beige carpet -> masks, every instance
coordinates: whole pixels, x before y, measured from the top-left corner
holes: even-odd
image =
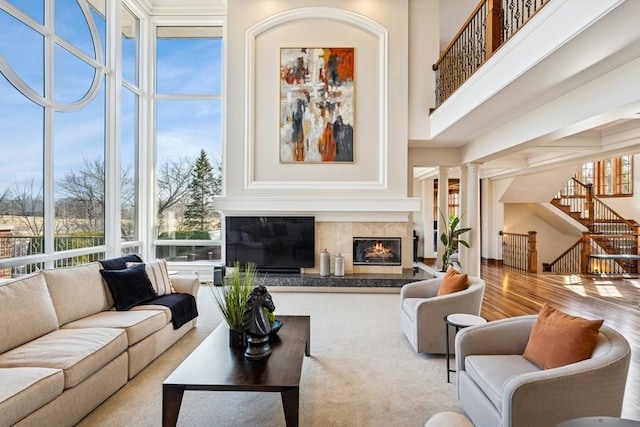
[[[455,386],[446,382],[445,357],[420,355],[413,351],[400,329],[399,293],[380,294],[284,292],[273,290],[272,294],[276,307],[276,314],[311,314],[311,357],[304,359],[300,391],[300,426],[360,426],[401,427],[422,426],[431,415],[442,411],[460,411],[455,394]],[[161,382],[221,321],[209,287],[201,287],[198,298],[200,315],[198,326],[81,422],[80,426],[161,426]],[[285,426],[280,395],[276,393],[238,393],[186,391],[179,417],[178,426],[266,426]],[[444,330],[444,325],[433,325]]]

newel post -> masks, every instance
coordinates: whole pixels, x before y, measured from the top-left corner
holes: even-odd
[[[581,274],[587,274],[588,266],[589,256],[591,252],[591,244],[590,239],[591,232],[582,232],[582,244],[581,253],[580,268]]]
[[[593,188],[593,184],[585,184],[586,189],[585,202],[585,206],[588,223],[588,227],[590,231],[593,231],[593,223],[595,219],[594,211]]]
[[[532,273],[537,273],[537,256],[536,239],[537,231],[528,231],[528,271]]]
[[[502,31],[501,12],[502,4],[501,0],[487,0],[487,14],[486,25],[487,35],[486,44],[487,42],[486,51],[486,55],[488,59],[497,49],[501,45],[502,39]]]

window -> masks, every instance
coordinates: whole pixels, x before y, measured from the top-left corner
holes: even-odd
[[[0,64],[0,139],[3,143],[3,158],[8,159],[0,170],[0,233],[0,260],[14,260],[2,265],[1,275],[17,275],[27,273],[35,269],[83,262],[103,254],[105,242],[105,170],[106,124],[106,31],[105,0],[44,2],[35,1],[0,2],[0,51],[3,59]],[[19,259],[27,255],[36,256],[27,264]],[[73,257],[64,253],[74,249]],[[45,14],[45,6],[54,8]]]
[[[157,206],[156,229],[156,256],[171,261],[219,260],[221,256],[220,214],[215,210],[214,196],[221,193],[222,159],[222,32],[220,27],[196,27],[158,26],[157,30],[156,57],[156,192]]]
[[[138,76],[140,27],[139,19],[126,7],[122,7],[122,27],[121,31],[122,49],[122,75],[121,98],[120,177],[120,235],[122,247],[126,248],[129,241],[133,246],[139,238],[138,225],[138,186],[133,184],[139,182],[139,111],[140,97],[142,93]]]
[[[593,190],[595,195],[600,197],[625,196],[633,196],[633,155],[625,155],[620,157],[594,162],[584,164],[581,170],[576,175],[576,179],[585,184],[593,184]]]

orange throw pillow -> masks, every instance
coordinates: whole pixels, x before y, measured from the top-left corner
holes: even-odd
[[[554,308],[545,303],[542,308],[533,327],[523,355],[529,361],[544,369],[556,368],[581,361],[590,358],[595,347],[600,328],[604,321],[603,319],[595,320],[590,320],[570,315]]]
[[[437,292],[437,296],[449,294],[464,290],[468,288],[468,279],[467,274],[462,274],[450,266],[442,280],[440,284]]]

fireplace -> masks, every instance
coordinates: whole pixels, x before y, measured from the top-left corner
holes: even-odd
[[[401,237],[386,237],[382,238],[370,237],[353,237],[353,265],[377,265],[394,266],[401,265]]]

